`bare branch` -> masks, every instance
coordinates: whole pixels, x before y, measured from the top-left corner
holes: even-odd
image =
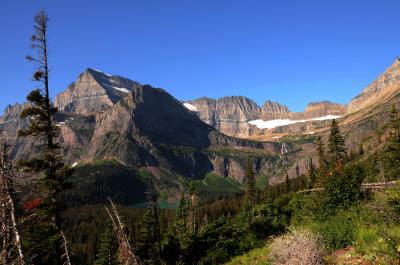
[[[119,245],[119,257],[121,262],[125,265],[140,265],[141,263],[137,256],[135,254],[124,231],[125,230],[124,225],[122,221],[115,205],[112,200],[108,198],[111,206],[109,210],[106,206],[105,208],[113,224],[114,229]]]

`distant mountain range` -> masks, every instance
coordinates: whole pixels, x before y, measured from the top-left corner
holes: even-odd
[[[190,110],[195,112],[206,123],[220,131],[228,135],[245,138],[255,138],[266,140],[270,140],[289,133],[298,128],[304,133],[314,133],[314,130],[333,118],[339,118],[382,103],[389,100],[399,92],[400,74],[400,59],[396,58],[395,62],[375,81],[371,84],[360,94],[350,101],[348,105],[342,105],[326,101],[309,103],[304,112],[293,112],[289,111],[288,107],[276,102],[266,101],[262,107],[258,106],[253,100],[240,96],[231,96],[215,99],[204,97],[185,102],[185,106]],[[307,126],[303,125],[308,122]]]
[[[271,183],[279,182],[286,173],[291,177],[306,172],[306,160],[315,156],[313,139],[314,135],[326,136],[331,118],[337,118],[350,150],[362,145],[372,148],[376,147],[371,139],[371,133],[388,119],[388,110],[392,104],[399,106],[400,80],[400,59],[397,60],[375,81],[347,105],[342,105],[326,101],[310,103],[304,112],[292,112],[285,106],[275,102],[267,101],[261,107],[248,98],[238,96],[213,99],[205,97],[185,102],[180,102],[164,90],[136,82],[123,77],[112,75],[90,68],[80,74],[77,80],[55,98],[54,103],[59,109],[56,120],[61,130],[60,139],[68,162],[78,169],[85,165],[85,171],[90,171],[87,167],[100,161],[114,161],[121,167],[133,169],[139,173],[134,176],[140,182],[144,181],[140,172],[146,169],[154,175],[157,188],[167,194],[169,198],[176,197],[177,191],[188,184],[188,180],[204,181],[211,177],[219,177],[224,180],[243,182],[247,158],[251,156],[258,179],[265,178]],[[11,145],[12,158],[19,159],[33,155],[38,147],[38,143],[16,137],[17,131],[27,125],[28,120],[20,120],[19,115],[25,105],[8,106],[0,120],[0,129],[2,137]]]

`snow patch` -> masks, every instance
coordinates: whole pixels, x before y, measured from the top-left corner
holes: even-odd
[[[117,87],[105,84],[102,85],[109,87],[110,87],[117,90],[125,93],[129,93],[130,91],[126,88]]]
[[[72,164],[72,168],[76,166],[78,163],[79,162],[76,162]]]
[[[183,103],[184,106],[191,111],[198,111],[197,107],[191,104],[187,103]]]
[[[257,126],[257,128],[262,129],[270,129],[278,127],[292,124],[297,123],[299,123],[311,121],[319,121],[336,119],[341,117],[342,116],[332,115],[329,115],[325,116],[311,119],[299,120],[282,119],[272,120],[265,121],[260,119],[250,121],[247,123]]]
[[[113,76],[112,75],[105,73],[97,69],[91,68],[95,71],[101,73],[109,77]]]

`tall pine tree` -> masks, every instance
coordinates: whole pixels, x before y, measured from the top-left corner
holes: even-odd
[[[327,175],[328,165],[325,153],[325,147],[322,141],[322,138],[319,136],[316,141],[316,148],[318,160],[319,167],[317,173],[317,178],[316,183],[312,186],[318,187],[322,186],[322,184],[325,180]]]
[[[384,155],[385,172],[389,180],[400,179],[400,115],[398,111],[394,105],[393,105],[391,110],[389,127],[390,133],[389,139],[385,145],[384,152],[383,157]]]
[[[107,221],[106,226],[102,234],[101,234],[99,250],[96,256],[96,259],[94,263],[96,265],[116,265],[120,264],[118,261],[118,251],[119,245],[114,233],[112,223],[109,221]]]
[[[347,153],[344,139],[340,133],[339,127],[335,119],[333,119],[331,125],[331,129],[328,141],[328,159],[331,170],[336,170],[343,171],[344,169],[344,164],[347,159]]]
[[[160,264],[161,246],[161,241],[160,224],[158,210],[157,206],[158,198],[158,194],[154,187],[151,174],[149,170],[149,181],[147,193],[147,209],[144,214],[141,222],[140,237],[137,248],[138,250],[138,254],[142,261],[146,264]]]
[[[312,188],[315,183],[317,178],[317,174],[314,166],[312,158],[310,157],[307,161],[307,165],[308,183],[308,188]]]
[[[257,192],[255,186],[256,182],[253,167],[252,161],[248,158],[247,163],[245,181],[244,186],[245,184],[245,209],[248,210],[252,209],[255,205],[257,200]]]
[[[20,118],[29,118],[29,126],[19,131],[19,136],[26,137],[32,137],[35,141],[36,145],[42,149],[39,155],[29,160],[20,161],[21,166],[28,172],[32,172],[39,177],[38,184],[41,190],[40,199],[41,202],[36,213],[38,217],[38,226],[43,230],[33,229],[30,234],[29,248],[32,250],[38,250],[38,253],[33,252],[35,264],[61,264],[65,262],[62,260],[60,250],[62,243],[59,214],[60,210],[60,193],[65,189],[65,180],[69,173],[68,167],[64,164],[60,146],[56,140],[59,135],[59,130],[54,121],[54,116],[58,109],[54,107],[50,98],[49,83],[48,48],[48,17],[45,11],[40,11],[34,18],[34,34],[31,39],[32,41],[32,48],[37,52],[37,56],[25,56],[28,61],[36,63],[36,68],[33,74],[33,80],[37,82],[39,86],[28,94],[27,99],[31,104],[22,111]]]

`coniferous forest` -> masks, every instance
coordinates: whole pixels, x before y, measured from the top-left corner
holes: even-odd
[[[0,149],[0,200],[1,204],[0,263],[21,265],[64,264],[68,265],[177,264],[367,264],[400,264],[400,104],[385,105],[380,122],[364,143],[348,144],[348,131],[343,133],[340,119],[333,119],[326,123],[327,130],[308,137],[304,142],[308,146],[312,146],[303,171],[298,164],[293,174],[288,170],[293,165],[299,142],[288,137],[272,146],[278,151],[274,161],[282,161],[273,181],[272,175],[261,185],[259,154],[247,149],[245,140],[239,141],[237,150],[247,150],[244,155],[235,153],[226,147],[220,152],[244,167],[242,182],[218,182],[222,189],[206,189],[206,181],[195,176],[185,179],[182,185],[162,181],[154,168],[162,153],[156,147],[161,146],[174,156],[171,163],[180,165],[183,173],[194,160],[209,165],[204,160],[204,153],[195,151],[203,147],[184,148],[175,143],[165,146],[156,141],[151,152],[139,151],[137,160],[147,166],[133,167],[109,155],[73,166],[63,139],[58,115],[63,114],[52,99],[52,80],[58,77],[52,74],[50,54],[63,51],[52,50],[48,30],[51,25],[48,14],[43,10],[34,17],[33,32],[31,39],[32,54],[25,57],[35,68],[31,78],[35,88],[28,94],[18,119],[28,121],[26,126],[18,130],[17,141],[28,141],[32,152],[16,157],[14,143],[3,138]],[[130,139],[120,145],[115,135],[109,134],[106,138],[112,149],[122,150],[133,142],[137,144],[140,140]],[[208,174],[207,181],[224,181],[228,178]],[[105,110],[94,119],[105,121]],[[176,201],[172,201],[166,192],[175,193]],[[122,108],[129,106],[129,100],[117,106]],[[100,149],[93,157],[102,155],[107,152]],[[219,138],[220,142],[229,142],[231,138]],[[140,130],[128,123],[130,130]],[[196,137],[196,141],[201,142],[201,136]],[[145,146],[153,145],[143,140]],[[257,146],[253,140],[249,145]]]

